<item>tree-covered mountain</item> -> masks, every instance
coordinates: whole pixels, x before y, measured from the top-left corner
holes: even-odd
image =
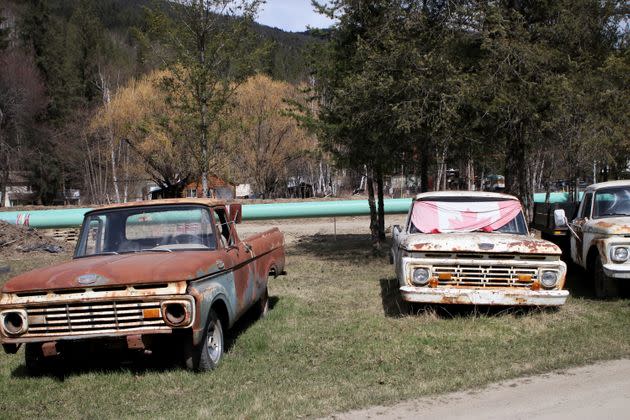
[[[163,0],[50,0],[45,2],[50,14],[68,22],[78,10],[88,8],[98,20],[99,25],[111,32],[112,36],[125,40],[129,45],[134,45],[134,38],[133,34],[136,29],[142,29],[146,24],[146,9],[160,9],[163,5]],[[305,59],[306,47],[317,39],[306,32],[287,32],[277,28],[254,23],[254,30],[259,36],[261,42],[271,42],[270,53],[265,62],[261,64],[261,68],[273,78],[293,82],[302,81],[307,75],[307,64]]]

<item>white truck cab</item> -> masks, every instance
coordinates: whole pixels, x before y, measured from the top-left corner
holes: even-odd
[[[560,209],[554,212],[554,217],[557,225],[568,225],[571,232],[570,247],[571,260],[576,264],[586,269],[592,276],[596,296],[602,298],[618,296],[620,286],[622,281],[630,282],[630,181],[611,181],[591,185],[587,187],[580,203],[576,217],[571,221],[567,220],[564,210]]]

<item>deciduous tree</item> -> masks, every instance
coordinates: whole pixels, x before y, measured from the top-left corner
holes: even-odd
[[[252,71],[253,65],[259,61],[257,55],[261,51],[252,40],[251,24],[262,0],[186,0],[167,4],[165,10],[153,10],[150,14],[151,23],[147,40],[160,41],[165,50],[161,55],[170,72],[169,76],[164,78],[163,85],[169,93],[169,103],[181,113],[178,123],[191,125],[194,130],[188,149],[195,160],[198,174],[201,178],[204,197],[208,194],[208,174],[222,152],[221,137],[226,130],[225,117],[237,88]],[[180,94],[183,88],[186,94]]]
[[[235,146],[232,154],[234,162],[238,162],[240,175],[245,179],[253,180],[256,190],[262,193],[264,197],[272,197],[280,192],[285,192],[280,187],[287,182],[293,166],[310,151],[316,148],[314,138],[298,125],[295,119],[288,115],[288,102],[304,102],[303,96],[298,88],[286,82],[275,81],[265,75],[257,75],[252,77],[239,87],[236,96],[236,103],[230,118],[234,127],[231,143]]]

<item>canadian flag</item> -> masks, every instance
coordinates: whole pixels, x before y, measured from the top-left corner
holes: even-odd
[[[491,232],[500,228],[515,218],[522,210],[520,202],[513,200],[496,201],[459,202],[433,201],[415,201],[410,220],[420,232],[425,233],[470,232],[480,230]]]

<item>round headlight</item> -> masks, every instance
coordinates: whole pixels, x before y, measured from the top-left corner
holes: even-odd
[[[27,328],[27,324],[25,315],[21,312],[17,311],[7,311],[2,314],[2,326],[5,332],[9,335],[13,336],[20,335],[26,332]]]
[[[425,286],[429,281],[430,277],[430,273],[429,269],[425,268],[417,268],[413,270],[412,283],[417,286]]]
[[[615,262],[623,262],[627,261],[630,256],[630,254],[628,248],[624,247],[615,247],[611,249],[611,259]]]
[[[164,316],[168,324],[173,326],[177,326],[183,324],[186,320],[187,316],[187,312],[185,306],[181,303],[175,302],[164,305]]]
[[[559,276],[557,272],[555,271],[543,271],[541,278],[541,283],[544,288],[549,289],[554,288],[557,284]]]

